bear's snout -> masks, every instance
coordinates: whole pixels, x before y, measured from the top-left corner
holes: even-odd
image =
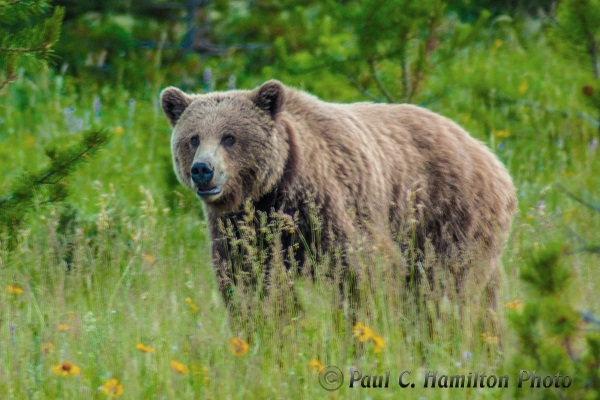
[[[198,163],[194,163],[191,169],[191,175],[192,181],[196,184],[201,187],[206,186],[212,180],[214,173],[214,167],[209,163],[203,162]]]

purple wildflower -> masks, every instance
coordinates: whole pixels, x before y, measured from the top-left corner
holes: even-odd
[[[135,99],[131,98],[130,100],[129,98],[129,104],[128,117],[127,126],[131,126],[133,122],[133,118],[135,113],[135,109],[136,103]]]
[[[206,68],[204,71],[203,78],[204,87],[206,88],[206,91],[210,91],[211,89],[212,76],[212,72],[210,68]]]
[[[93,106],[96,116],[98,117],[100,116],[101,108],[101,101],[99,96],[97,94],[94,98]]]
[[[63,110],[65,117],[65,124],[67,125],[69,132],[73,133],[77,131],[77,126],[76,128],[77,121],[74,115],[75,107],[68,107]]]
[[[68,107],[64,108],[63,112],[64,112],[66,118],[70,117],[73,113],[75,111],[75,107],[71,106],[72,107]]]

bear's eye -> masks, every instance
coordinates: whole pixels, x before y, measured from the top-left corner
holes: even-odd
[[[235,137],[231,135],[226,135],[222,137],[221,144],[225,147],[231,147],[236,141]]]
[[[196,136],[191,137],[190,142],[191,146],[195,148],[197,148],[199,145],[199,138],[196,134]]]

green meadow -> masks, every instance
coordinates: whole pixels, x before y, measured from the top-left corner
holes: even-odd
[[[381,261],[371,268],[374,289],[357,315],[364,331],[353,331],[336,303],[336,287],[325,279],[312,279],[302,273],[280,280],[296,290],[303,312],[292,315],[283,314],[277,296],[260,299],[248,292],[242,300],[252,310],[252,341],[232,328],[211,267],[210,244],[201,201],[175,180],[170,151],[170,127],[159,105],[159,90],[172,84],[196,92],[207,91],[205,71],[211,69],[210,90],[227,90],[229,75],[236,75],[236,87],[249,89],[272,77],[332,102],[372,101],[336,71],[311,70],[291,74],[282,61],[247,72],[238,54],[202,59],[186,70],[196,80],[183,84],[176,78],[182,65],[160,61],[159,50],[147,50],[154,73],[133,88],[126,71],[112,80],[96,79],[92,73],[73,74],[60,68],[60,58],[53,61],[56,67],[23,72],[0,95],[0,199],[24,171],[38,171],[50,162],[45,149],[65,147],[79,140],[84,130],[103,129],[111,140],[65,180],[70,194],[60,203],[39,199],[16,231],[3,231],[0,241],[0,399],[101,399],[115,397],[130,399],[424,399],[597,398],[600,394],[586,371],[599,361],[588,354],[587,335],[598,335],[599,325],[576,317],[568,338],[549,329],[538,329],[534,339],[542,358],[530,357],[532,344],[523,340],[511,318],[540,301],[540,292],[522,279],[523,271],[547,247],[560,246],[560,263],[568,272],[558,305],[599,317],[600,212],[582,203],[600,206],[600,133],[598,110],[591,107],[584,87],[591,85],[597,97],[600,87],[587,58],[557,41],[542,17],[490,18],[470,43],[428,73],[414,102],[451,118],[492,149],[511,172],[520,204],[503,257],[499,307],[494,313],[433,291],[426,298],[417,296]],[[423,388],[427,372],[449,375],[483,374],[508,377],[508,388]],[[540,376],[570,375],[574,383],[568,388],[517,388],[519,370],[536,371]],[[352,369],[364,375],[390,375],[389,388],[349,388]],[[328,392],[319,383],[319,370],[328,365],[338,366],[345,376],[340,389]],[[399,388],[398,375],[407,369],[416,387]],[[288,49],[288,64],[302,61],[304,54]],[[398,83],[386,65],[381,69],[391,87]],[[496,324],[478,324],[480,315],[488,315]],[[553,318],[543,313],[531,329]],[[69,31],[64,30],[61,42],[70,41]]]

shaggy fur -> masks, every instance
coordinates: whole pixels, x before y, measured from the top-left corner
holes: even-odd
[[[240,218],[244,202],[250,198],[257,210],[268,212],[272,209],[299,216],[298,227],[305,238],[310,238],[309,205],[312,201],[324,226],[324,249],[333,244],[346,249],[361,238],[384,250],[391,248],[399,235],[410,225],[414,227],[417,245],[422,250],[428,240],[442,258],[469,248],[478,248],[492,269],[496,265],[516,207],[515,189],[505,168],[489,150],[449,119],[414,105],[390,105],[363,103],[339,104],[324,102],[306,93],[289,88],[276,81],[269,81],[253,91],[216,92],[204,95],[188,95],[175,88],[167,88],[161,93],[162,106],[173,127],[172,147],[175,170],[180,181],[191,189],[198,190],[191,178],[190,169],[195,162],[207,162],[215,167],[213,184],[223,188],[218,195],[204,197],[209,223],[215,261],[227,259],[224,235],[218,228],[218,222]]]

